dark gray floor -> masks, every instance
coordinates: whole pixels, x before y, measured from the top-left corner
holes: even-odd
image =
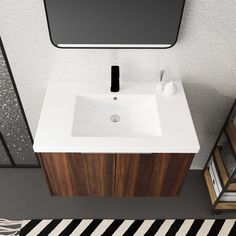
[[[143,218],[147,219],[152,218],[236,218],[236,212],[229,212],[214,216],[211,214],[209,197],[200,171],[190,171],[187,178],[181,193],[180,197],[176,198],[97,198],[75,197],[71,198],[51,197],[48,191],[42,171],[39,169],[0,169],[0,217],[16,219],[45,218],[128,218],[136,219]]]

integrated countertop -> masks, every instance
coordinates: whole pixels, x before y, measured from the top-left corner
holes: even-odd
[[[170,96],[165,95],[163,91],[156,91],[156,82],[121,82],[120,92],[116,93],[110,92],[110,84],[101,82],[82,82],[72,81],[68,82],[60,81],[49,82],[42,109],[33,146],[35,152],[74,152],[97,153],[197,153],[200,148],[198,140],[184,91],[183,86],[181,82],[175,82],[177,89],[177,94]],[[76,98],[80,94],[104,94],[114,96],[118,96],[122,94],[155,94],[161,129],[161,135],[152,137],[78,137],[72,136],[72,131]]]

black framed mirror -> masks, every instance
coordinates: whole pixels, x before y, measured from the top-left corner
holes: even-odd
[[[106,0],[101,0],[97,1],[93,0],[44,0],[45,7],[50,37],[51,41],[56,47],[63,48],[167,48],[171,47],[176,43],[180,26],[185,0]]]

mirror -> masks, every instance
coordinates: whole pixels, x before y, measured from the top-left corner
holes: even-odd
[[[168,48],[174,45],[177,40],[178,34],[184,6],[184,0],[98,0],[44,0],[50,37],[51,40],[54,45],[61,48]]]

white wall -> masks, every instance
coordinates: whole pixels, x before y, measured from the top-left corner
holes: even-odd
[[[201,146],[201,150],[194,160],[192,168],[202,168],[229,109],[233,97],[236,97],[236,0],[223,0],[219,1],[213,0],[187,0],[178,41],[172,49],[152,50],[148,49],[130,50],[115,50],[107,49],[103,50],[93,49],[57,49],[50,43],[43,4],[43,0],[0,0],[0,32],[11,66],[33,135],[35,133],[48,80],[53,78],[65,80],[89,79],[94,80],[109,80],[111,63],[118,63],[121,68],[121,79],[126,80],[133,78],[137,80],[149,80],[156,79],[161,68],[166,70],[166,78],[170,78],[183,81],[195,125]]]

